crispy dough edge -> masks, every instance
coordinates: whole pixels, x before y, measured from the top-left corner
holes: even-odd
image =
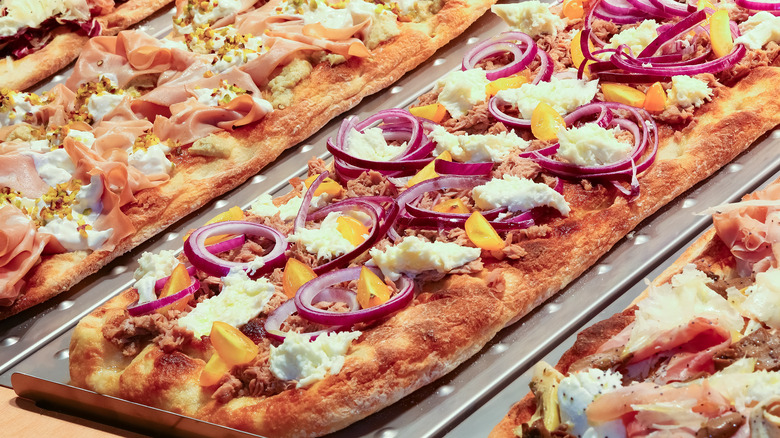
[[[462,32],[488,9],[493,0],[481,1],[450,0],[427,26],[434,36],[430,37],[416,29],[404,28],[402,34],[376,50],[373,57],[364,61],[355,59],[332,68],[321,63],[294,90],[294,102],[290,107],[275,111],[257,123],[212,137],[227,143],[236,141],[229,159],[209,159],[195,156],[165,185],[136,193],[137,201],[123,208],[137,228],[136,233],[120,242],[113,251],[74,252],[49,256],[27,275],[28,286],[13,305],[0,311],[1,320],[51,298],[70,288],[120,255],[130,250],[215,198],[238,186],[278,157],[282,152],[309,137],[333,118],[355,106],[365,97],[382,90],[427,59],[437,50]]]
[[[112,370],[111,378],[100,375],[110,369],[95,358],[110,357],[117,351],[112,347],[107,350],[97,323],[79,323],[71,341],[71,369],[73,384],[90,388],[116,389],[109,394],[236,427],[274,436],[294,436],[292,426],[303,436],[317,435],[338,429],[388,405],[448,372],[474,354],[499,330],[554,294],[594,263],[631,229],[663,205],[733,159],[763,133],[780,122],[779,103],[755,90],[756,85],[780,80],[780,68],[767,68],[755,71],[733,89],[722,91],[721,98],[705,107],[703,115],[678,138],[664,138],[662,154],[653,167],[640,177],[643,191],[639,201],[629,204],[620,196],[609,207],[568,218],[552,237],[528,240],[524,246],[530,257],[510,265],[505,262],[493,264],[476,278],[452,276],[448,282],[427,286],[431,290],[451,298],[446,306],[435,308],[428,303],[405,309],[360,339],[348,357],[346,367],[337,375],[328,377],[307,390],[292,390],[267,399],[245,397],[220,406],[211,401],[206,406],[186,404],[203,400],[203,392],[193,393],[202,360],[177,353],[175,360],[151,345],[124,370]],[[392,362],[403,369],[388,373],[375,358],[387,342],[394,342],[398,356]],[[499,301],[497,313],[485,314],[483,308],[473,305],[491,296]],[[427,339],[451,340],[447,354],[441,354],[440,343],[424,344]],[[501,276],[504,287],[488,287],[488,276]],[[477,336],[465,337],[457,332],[458,325],[468,326]],[[421,327],[431,327],[412,342],[405,341],[411,333],[419,333]],[[262,420],[267,416],[279,422],[279,428]],[[620,328],[616,327],[601,329],[603,334]]]
[[[29,88],[59,71],[76,59],[90,37],[60,29],[53,32],[54,36],[53,40],[42,49],[20,59],[14,60],[10,69],[6,60],[0,60],[0,84],[14,90],[24,90]],[[171,0],[130,0],[116,8],[111,13],[96,18],[103,27],[101,35],[115,35],[120,31],[150,16],[155,12],[171,2]]]

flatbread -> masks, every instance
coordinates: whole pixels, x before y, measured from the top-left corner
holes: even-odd
[[[0,82],[3,86],[13,90],[25,90],[53,75],[76,59],[90,37],[61,28],[53,32],[53,38],[44,48],[22,58],[15,60],[6,59],[0,62]],[[95,17],[101,26],[101,35],[115,35],[120,31],[128,28],[153,14],[158,10],[170,3],[170,0],[129,0],[115,7],[113,11],[106,15]]]
[[[196,381],[211,351],[207,341],[196,341],[191,348],[167,354],[154,344],[147,345],[136,357],[127,358],[103,336],[102,327],[137,300],[137,292],[129,289],[81,321],[74,331],[69,352],[72,384],[233,427],[271,436],[314,436],[337,430],[378,410],[447,373],[481,349],[495,333],[539,305],[587,269],[642,220],[747,149],[756,138],[780,122],[779,103],[762,88],[780,79],[780,68],[758,68],[732,88],[721,89],[715,99],[701,109],[699,118],[680,133],[663,132],[657,161],[639,177],[642,195],[633,202],[599,187],[588,190],[579,184],[565,183],[564,195],[573,208],[569,217],[550,220],[551,234],[545,237],[532,237],[520,243],[527,256],[517,261],[486,262],[484,270],[476,276],[451,275],[444,281],[424,285],[437,299],[419,300],[388,320],[365,330],[350,350],[343,369],[308,388],[288,390],[271,397],[239,397],[223,405],[211,400],[212,389],[200,387]],[[606,327],[599,332],[610,333],[616,328]]]

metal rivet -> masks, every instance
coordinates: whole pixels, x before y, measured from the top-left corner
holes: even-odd
[[[394,86],[390,91],[391,94],[397,94],[403,91],[403,87],[399,86]]]
[[[780,130],[774,130],[771,134],[770,136],[773,138],[780,138]]]
[[[696,199],[688,198],[683,201],[682,208],[685,209],[690,208],[696,205],[697,203]]]
[[[641,245],[648,242],[650,239],[650,237],[645,235],[639,235],[635,237],[634,242],[635,245]]]
[[[4,346],[5,347],[10,346],[15,344],[19,341],[19,337],[12,336],[4,339],[0,342],[0,346]]]
[[[441,397],[447,396],[454,392],[455,391],[455,387],[450,385],[445,385],[441,387],[436,391],[437,396],[443,396]]]
[[[377,438],[394,438],[398,436],[398,430],[394,428],[382,428],[373,435]]]
[[[122,274],[127,271],[128,271],[128,267],[124,266],[117,266],[112,269],[111,274],[115,276],[118,275]]]
[[[313,148],[313,146],[308,144],[301,147],[300,153],[306,153],[310,152]]]
[[[472,37],[468,39],[467,44],[474,44],[480,41],[481,39],[477,37]]]
[[[223,208],[229,204],[229,201],[225,200],[220,200],[216,202],[214,208],[217,209]]]
[[[58,310],[64,310],[68,309],[74,305],[75,303],[75,301],[71,300],[65,300],[58,305]]]
[[[547,313],[554,313],[560,310],[561,306],[560,304],[552,303],[546,306]]]
[[[435,60],[433,64],[434,66],[438,66],[443,64],[447,62],[448,61],[444,58],[439,58]]]
[[[495,354],[499,354],[503,353],[508,350],[508,346],[505,344],[501,343],[497,343],[490,348],[490,352]]]
[[[172,232],[166,235],[166,239],[167,241],[171,241],[176,239],[179,237],[179,233],[175,232]]]
[[[252,178],[252,183],[259,183],[267,179],[268,178],[264,175],[257,175]]]
[[[69,357],[69,351],[68,349],[64,349],[59,351],[54,355],[55,359],[61,360],[68,359]]]

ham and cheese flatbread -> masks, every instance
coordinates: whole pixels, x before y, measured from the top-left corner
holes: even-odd
[[[0,266],[15,283],[5,285],[6,306],[0,315],[12,315],[60,292],[221,193],[236,186],[277,157],[284,150],[307,137],[334,116],[399,78],[468,26],[488,8],[490,2],[430,2],[426,8],[400,11],[381,4],[357,0],[345,5],[287,3],[180,2],[172,37],[159,40],[137,31],[124,31],[115,36],[99,36],[88,41],[67,83],[41,95],[2,89],[0,107],[2,158],[25,164],[29,177],[20,178],[15,171],[3,176],[2,201],[25,214],[39,233],[60,244],[50,245],[42,252],[23,252],[31,259]],[[324,12],[328,17],[328,28],[309,24]]]
[[[714,207],[714,227],[699,239],[640,296],[629,309],[583,331],[575,344],[554,368],[542,363],[537,366],[532,384],[533,393],[514,406],[490,436],[537,436],[553,432],[558,436],[614,436],[671,434],[675,436],[772,437],[779,432],[777,386],[780,365],[775,354],[780,341],[776,302],[780,301],[778,259],[774,249],[778,244],[780,181],[776,181],[767,188],[744,197],[742,203]]]
[[[101,35],[113,35],[148,17],[171,1],[167,0],[131,0],[120,2],[109,0],[46,0],[31,2],[20,0],[8,0],[3,3],[4,14],[0,19],[0,49],[5,59],[0,65],[0,84],[12,90],[25,90],[57,72],[72,62],[90,37]]]

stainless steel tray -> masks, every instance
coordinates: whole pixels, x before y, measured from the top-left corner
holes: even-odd
[[[778,150],[780,132],[776,132],[760,141],[738,159],[643,223],[584,275],[532,314],[504,330],[478,354],[449,375],[409,396],[392,406],[332,435],[336,437],[369,436],[388,438],[398,436],[440,436],[450,431],[455,434],[464,430],[457,424],[481,426],[464,431],[468,436],[485,435],[496,421],[485,424],[472,414],[517,377],[596,314],[671,257],[693,237],[707,226],[708,218],[692,215],[708,206],[734,200],[766,181],[780,169]],[[13,385],[20,395],[56,405],[68,405],[71,398],[79,401],[74,408],[84,415],[100,415],[105,422],[118,422],[148,431],[174,431],[185,436],[202,432],[207,435],[244,434],[216,426],[203,426],[201,422],[121,400],[97,395],[68,385],[67,355],[70,332],[77,321],[93,309],[129,285],[137,256],[142,252],[179,248],[182,232],[200,225],[204,219],[233,205],[245,206],[261,192],[280,193],[285,189],[287,179],[304,173],[306,160],[314,155],[325,157],[325,139],[337,131],[339,118],[302,144],[288,151],[273,164],[229,194],[209,204],[127,255],[120,258],[70,292],[47,304],[0,323],[0,384],[9,385],[14,372]],[[489,13],[463,35],[438,52],[436,56],[383,92],[367,99],[349,113],[364,117],[384,108],[405,106],[431,87],[432,80],[459,66],[462,55],[476,42],[505,30],[504,23]],[[521,389],[515,399],[527,392]],[[502,409],[498,418],[507,411]]]

